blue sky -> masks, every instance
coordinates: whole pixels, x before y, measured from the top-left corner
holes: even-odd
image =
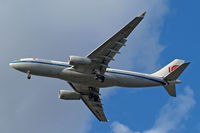
[[[2,47],[0,51],[1,67],[2,71],[0,77],[1,82],[0,97],[0,131],[5,133],[16,132],[25,133],[46,132],[51,133],[60,132],[85,133],[98,133],[102,132],[109,133],[180,133],[200,133],[200,120],[199,115],[200,103],[198,79],[199,69],[199,27],[199,2],[195,0],[191,2],[185,1],[159,0],[87,0],[83,1],[79,0],[64,0],[56,1],[42,0],[28,1],[30,0],[8,1],[0,0],[0,43]],[[76,55],[85,56],[132,19],[144,11],[148,11],[146,17],[128,38],[127,45],[121,49],[121,54],[116,56],[115,62],[111,62],[111,67],[149,73],[156,71],[176,58],[179,58],[191,62],[190,66],[184,72],[179,79],[184,82],[177,86],[177,98],[169,97],[162,87],[142,88],[123,88],[115,87],[102,90],[104,107],[106,115],[110,121],[106,123],[99,122],[81,101],[63,101],[58,99],[58,91],[61,89],[71,89],[66,82],[55,79],[33,76],[31,80],[27,80],[25,74],[16,71],[8,66],[9,62],[15,59],[27,57],[35,57],[56,60],[67,61],[69,55]]]

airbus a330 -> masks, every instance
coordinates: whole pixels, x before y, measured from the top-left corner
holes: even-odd
[[[17,60],[12,61],[9,65],[18,70],[27,74],[27,78],[30,79],[32,75],[44,76],[48,77],[57,78],[68,82],[74,91],[68,90],[59,90],[59,98],[66,100],[82,100],[97,118],[100,121],[108,121],[104,113],[104,112],[100,97],[100,88],[111,87],[115,86],[126,87],[142,87],[163,86],[166,90],[170,96],[176,96],[175,84],[182,82],[177,79],[187,66],[188,66],[189,62],[185,62],[184,60],[176,59],[166,66],[154,73],[150,74],[141,73],[109,68],[108,63],[113,60],[114,60],[114,56],[119,53],[120,48],[125,45],[128,36],[143,19],[145,15],[145,11],[141,16],[136,17],[115,34],[96,49],[86,56],[85,57],[75,56],[69,56],[69,62],[64,62],[49,60],[34,58],[25,58]]]

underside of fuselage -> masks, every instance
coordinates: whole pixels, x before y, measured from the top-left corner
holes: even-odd
[[[127,87],[142,87],[157,86],[162,85],[165,83],[161,79],[154,77],[151,76],[151,75],[139,73],[120,70],[114,69],[106,69],[108,70],[104,73],[105,78],[104,82],[99,82],[101,81],[95,79],[95,75],[93,74],[89,74],[81,72],[76,71],[76,69],[72,69],[72,67],[66,63],[64,62],[60,62],[52,61],[54,62],[48,61],[44,61],[36,60],[38,61],[32,60],[20,60],[22,61],[17,61],[11,62],[12,67],[16,69],[25,73],[30,72],[30,74],[34,75],[50,77],[54,78],[58,78],[66,81],[69,82],[86,85],[87,86],[97,87],[99,88],[116,86]]]

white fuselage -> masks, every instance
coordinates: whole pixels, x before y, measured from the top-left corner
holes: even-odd
[[[103,83],[96,80],[94,74],[87,74],[82,72],[78,72],[74,69],[66,62],[54,61],[41,59],[31,58],[26,58],[24,59],[16,60],[10,63],[11,64],[9,65],[18,70],[27,73],[29,70],[31,74],[36,75],[49,77],[58,78],[69,82],[76,83],[93,87],[100,87],[98,88],[105,87],[117,86],[126,87],[142,87],[159,86],[164,85],[167,83],[160,77],[156,77],[150,74],[146,74],[142,73],[127,71],[115,69],[107,69],[104,75],[105,76],[105,80]]]

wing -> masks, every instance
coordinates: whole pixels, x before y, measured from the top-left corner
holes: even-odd
[[[73,89],[81,94],[81,98],[82,100],[87,106],[91,111],[97,118],[100,121],[106,122],[108,121],[104,113],[103,107],[101,101],[100,96],[99,98],[100,93],[99,92],[99,88],[90,87],[78,84],[73,83],[69,83]]]
[[[105,71],[108,66],[108,65],[111,60],[115,60],[113,58],[119,51],[122,46],[125,46],[126,39],[133,30],[140,22],[144,17],[146,12],[143,13],[143,14],[135,18],[109,39],[101,45],[95,50],[86,57],[90,58],[92,60],[92,64],[91,65],[93,69],[98,69],[102,75]]]

